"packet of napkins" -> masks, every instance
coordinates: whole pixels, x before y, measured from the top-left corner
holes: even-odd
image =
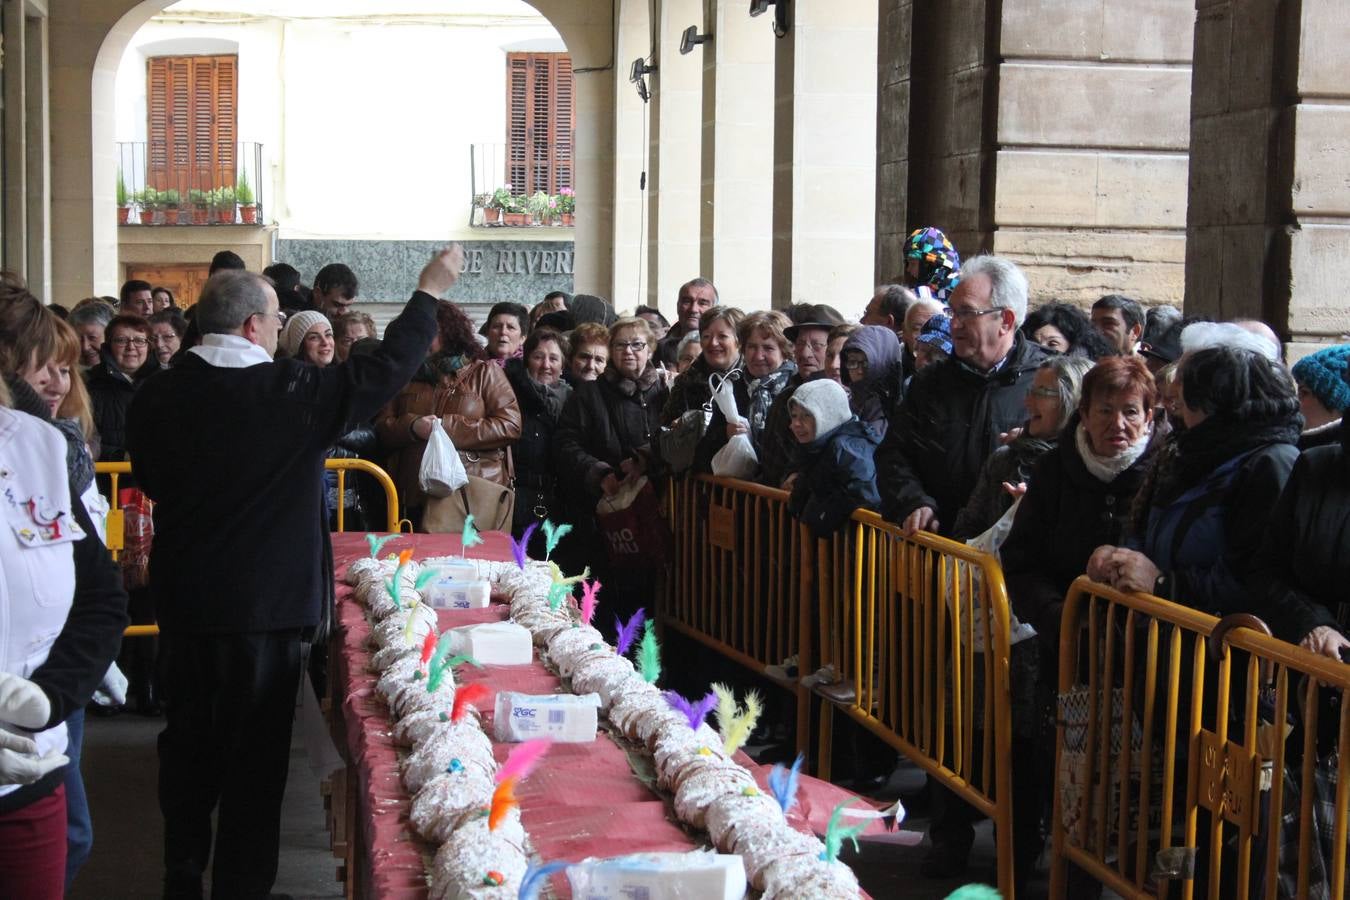
[[[530,663],[533,657],[532,637],[527,629],[512,622],[493,622],[450,628],[450,655],[469,655],[482,665],[522,665]]]
[[[533,695],[500,690],[496,696],[494,723],[495,738],[499,741],[521,741],[545,737],[561,743],[591,742],[595,740],[598,724],[599,696],[593,693],[583,695],[565,694]]]
[[[567,872],[574,900],[622,900],[640,896],[646,900],[740,900],[745,896],[747,883],[744,866],[739,856],[721,854],[711,851],[695,851],[687,853],[645,853],[607,859],[591,859],[569,866]]]

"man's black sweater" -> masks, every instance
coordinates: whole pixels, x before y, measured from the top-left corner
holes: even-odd
[[[242,368],[215,367],[194,354],[141,388],[128,416],[128,444],[137,481],[155,504],[155,535],[150,562],[150,587],[161,629],[174,634],[215,634],[313,628],[320,620],[321,603],[332,575],[325,562],[329,555],[322,489],[325,452],[352,423],[370,418],[409,381],[423,359],[436,331],[434,297],[419,291],[387,329],[379,351],[353,357],[341,365],[321,369],[289,358]]]

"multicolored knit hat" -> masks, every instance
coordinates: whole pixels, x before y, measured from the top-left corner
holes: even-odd
[[[1339,412],[1350,408],[1350,386],[1347,382],[1347,376],[1350,372],[1350,345],[1338,345],[1323,349],[1300,359],[1291,369],[1296,382],[1308,388],[1330,411]]]
[[[910,234],[906,242],[905,256],[907,260],[917,260],[920,264],[920,270],[915,286],[928,286],[936,300],[945,302],[952,290],[959,282],[960,256],[945,234],[940,229],[933,227],[918,228]]]

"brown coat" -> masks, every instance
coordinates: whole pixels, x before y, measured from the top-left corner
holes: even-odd
[[[421,374],[384,407],[377,418],[377,427],[382,447],[390,453],[387,464],[405,510],[422,506],[425,501],[418,479],[422,456],[427,443],[413,435],[412,422],[425,415],[440,414],[445,429],[458,451],[468,473],[507,485],[512,478],[509,447],[522,435],[522,417],[514,391],[502,370],[491,362],[475,361],[467,365],[454,376],[444,376],[438,384],[429,383]]]

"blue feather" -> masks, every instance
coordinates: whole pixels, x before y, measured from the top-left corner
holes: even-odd
[[[800,770],[804,762],[804,756],[799,753],[790,770],[781,764],[776,764],[768,776],[768,781],[770,789],[785,815],[795,803],[799,785]]]
[[[535,865],[530,865],[522,879],[518,895],[518,900],[535,900],[544,886],[547,878],[554,873],[570,867],[571,863],[566,861]]]

